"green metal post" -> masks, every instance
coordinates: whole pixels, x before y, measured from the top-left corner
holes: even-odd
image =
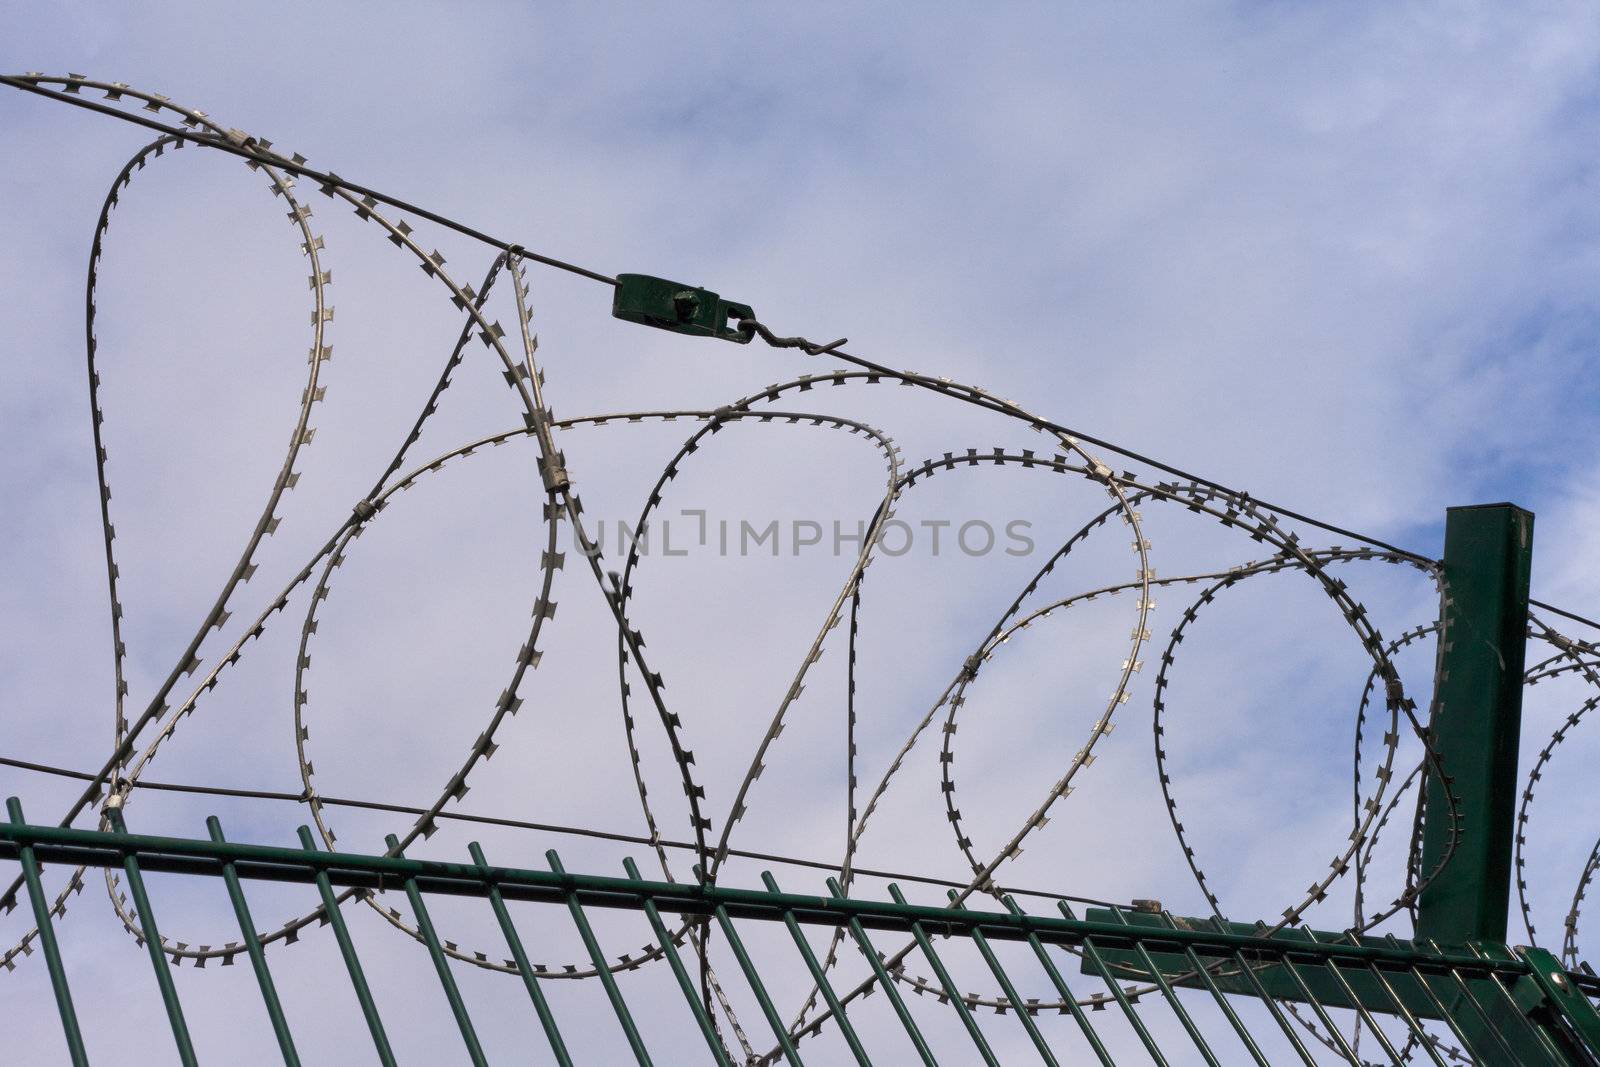
[[[144,885],[138,861],[132,851],[122,853],[124,870],[145,941],[181,1061],[184,1067],[197,1067],[197,1061],[168,962],[163,950],[160,936]],[[128,832],[121,811],[121,796],[109,800],[105,810],[113,830],[125,836]]]
[[[69,1050],[74,1067],[84,1067],[88,1062],[63,963],[61,959],[50,915],[50,906],[42,885],[40,866],[30,846],[18,850],[28,893]],[[12,797],[7,799],[7,810],[11,823],[19,825],[26,824],[19,798]]]
[[[1456,803],[1454,823],[1445,782],[1432,772],[1428,775],[1422,869],[1431,873],[1449,853],[1449,862],[1420,894],[1416,936],[1455,946],[1474,940],[1504,943],[1506,939],[1534,515],[1509,503],[1451,508],[1447,510],[1444,562],[1446,592],[1442,612],[1444,626],[1430,735]]]
[[[287,1067],[299,1067],[300,1061],[271,976],[270,971],[237,874],[233,862],[223,862],[222,875],[233,905],[247,952],[252,964],[270,1021]],[[220,843],[226,841],[218,817],[210,816],[206,819],[210,840]]]

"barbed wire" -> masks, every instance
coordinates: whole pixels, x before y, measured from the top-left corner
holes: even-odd
[[[554,417],[546,397],[524,266],[528,260],[613,286],[615,277],[542,254],[327,171],[162,96],[113,82],[31,72],[0,83],[151,129],[160,135],[133,155],[114,178],[96,221],[86,281],[85,337],[95,465],[107,575],[114,686],[112,746],[99,772],[77,771],[0,756],[0,764],[87,783],[59,820],[67,826],[108,793],[126,801],[142,789],[304,803],[326,848],[340,847],[328,809],[383,811],[412,818],[391,855],[453,820],[648,845],[667,880],[681,879],[673,858],[692,854],[690,877],[715,881],[730,857],[788,863],[836,872],[846,892],[857,876],[906,880],[949,889],[952,908],[981,894],[1009,906],[1012,894],[1107,905],[1087,898],[1003,887],[998,877],[1073,791],[1129,701],[1153,636],[1154,591],[1199,585],[1160,651],[1151,706],[1156,777],[1177,844],[1215,918],[1225,911],[1180,814],[1167,730],[1176,711],[1170,685],[1179,646],[1209,604],[1246,581],[1275,573],[1309,577],[1354,635],[1371,665],[1356,709],[1351,832],[1305,891],[1290,898],[1267,933],[1294,928],[1348,875],[1354,892],[1353,937],[1407,911],[1450,861],[1463,826],[1456,798],[1393,658],[1429,637],[1443,647],[1442,622],[1423,623],[1389,641],[1334,569],[1374,563],[1412,568],[1449,597],[1447,577],[1434,559],[1265,501],[1045,418],[977,386],[879,364],[845,351],[846,338],[826,343],[780,336],[749,313],[734,325],[741,338],[836,361],[848,368],[790,378],[721,406]],[[310,325],[306,376],[284,456],[232,570],[181,653],[142,710],[130,719],[127,657],[96,329],[101,265],[112,214],[137,175],[187,144],[240,157],[282,203],[309,267]],[[425,805],[405,805],[328,796],[318,789],[312,751],[310,678],[320,610],[333,594],[335,573],[398,495],[430,483],[428,476],[513,441],[533,440],[542,493],[539,583],[524,638],[477,738]],[[884,461],[884,481],[853,559],[740,774],[728,807],[714,812],[690,742],[691,723],[673,705],[630,608],[645,572],[644,538],[681,475],[731,426],[776,424],[836,432],[865,441]],[[860,799],[856,686],[865,576],[906,495],[935,476],[998,466],[1085,479],[1105,498],[1101,510],[1061,543],[990,625]],[[464,320],[434,386],[371,488],[247,626],[230,631],[230,602],[251,578],[316,431],[312,418],[326,398],[333,317],[325,244],[295,187],[306,179],[418,265]],[[541,641],[556,615],[561,530],[582,555],[615,627],[620,718],[645,835],[462,813],[473,772],[498,751],[497,731],[524,706],[523,688],[542,660]],[[1037,625],[1100,598],[1130,598],[1130,634],[1119,666],[1107,671],[1108,696],[1061,773],[1001,840],[980,847],[959,807],[957,728],[982,671]],[[295,597],[304,597],[294,669],[293,724],[299,793],[143,781],[161,748]],[[758,781],[785,753],[779,740],[802,706],[812,668],[843,641],[845,830],[837,863],[741,848],[735,836],[759,795]],[[559,442],[564,435],[622,425],[694,423],[647,492],[618,570],[609,571],[599,538],[590,536],[574,472]],[[868,423],[809,407],[821,386],[855,391],[884,383],[966,405],[1045,435],[1047,449],[971,448],[909,466],[892,437]],[[936,733],[940,805],[969,878],[954,881],[858,865],[863,834],[911,758]],[[522,425],[468,442],[417,464],[410,456],[477,338],[498,365]],[[1249,562],[1158,577],[1141,508],[1171,506],[1267,549]],[[668,934],[698,959],[702,998],[723,1042],[730,1033],[748,1062],[772,1062],[779,1052],[754,1048],[712,967],[712,926],[692,916]],[[1127,537],[1131,572],[1094,587],[1044,600],[1043,584],[1070,555],[1119,528]],[[1389,904],[1368,913],[1367,880],[1380,834],[1408,795],[1416,798],[1403,888]],[[1527,671],[1526,684],[1573,673],[1600,692],[1600,647],[1564,636],[1531,614],[1529,634],[1557,651]],[[651,717],[668,749],[687,810],[690,841],[667,837],[640,740]],[[442,254],[421,244],[409,218],[433,223],[498,250],[477,289],[453,280]],[[1515,864],[1524,925],[1534,938],[1523,853],[1536,784],[1563,739],[1600,700],[1596,694],[1560,725],[1534,762],[1517,816]],[[1447,847],[1431,869],[1422,869],[1423,778],[1446,782]],[[174,963],[231,962],[244,946],[203,944],[167,935],[161,947]],[[1563,957],[1577,967],[1580,904],[1600,864],[1599,842],[1582,870],[1564,926]],[[920,995],[948,998],[945,986],[906,967],[912,940],[881,956],[888,974]],[[818,1033],[830,1015],[814,983],[790,1018],[794,1040]],[[487,316],[489,298],[501,275],[509,275],[517,312],[514,332]],[[420,940],[416,923],[369,891],[347,890],[336,901],[362,900],[396,928]],[[258,934],[263,944],[289,944],[324,916],[321,907]],[[447,956],[490,970],[516,971],[515,963],[443,938]],[[116,873],[105,872],[113,910],[136,941],[144,936]],[[1385,708],[1379,758],[1364,771],[1363,738],[1375,697]],[[535,963],[539,977],[581,979],[599,973],[591,962]],[[612,972],[639,968],[663,956],[662,945],[648,944],[607,964]],[[1346,1038],[1295,1011],[1295,1019],[1338,1055]],[[1395,786],[1402,736],[1418,738],[1422,754]],[[961,991],[969,1007],[1008,1010],[1005,994]],[[1305,528],[1355,540],[1358,548],[1301,544]],[[58,917],[85,883],[78,866],[51,906]],[[1158,989],[1130,966],[1124,996],[1132,1003]],[[31,952],[35,929],[0,956],[6,971]],[[234,636],[204,670],[203,644],[226,631]],[[1584,616],[1533,600],[1535,608],[1600,630]],[[833,931],[823,969],[838,965],[844,931]],[[845,1006],[874,989],[869,977],[838,998]],[[1115,471],[1100,455],[1113,454],[1141,469]],[[6,912],[17,904],[16,880],[0,897]],[[1223,961],[1206,969],[1231,975],[1247,964]],[[1043,1001],[1029,1010],[1068,1010],[1066,1001]],[[1076,1003],[1100,1008],[1110,997],[1099,992]]]

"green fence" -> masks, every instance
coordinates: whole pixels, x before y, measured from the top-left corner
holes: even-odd
[[[44,862],[114,868],[124,872],[181,1063],[197,1062],[157,924],[161,901],[151,899],[142,874],[169,871],[218,879],[239,921],[238,953],[249,957],[285,1064],[301,1062],[247,903],[245,882],[265,880],[313,885],[340,949],[379,1063],[397,1062],[350,931],[341,917],[339,893],[401,892],[407,899],[471,1063],[487,1063],[467,1005],[429,918],[428,897],[481,897],[496,919],[555,1063],[573,1063],[563,1029],[597,1022],[558,1018],[523,941],[560,922],[575,925],[600,975],[613,1015],[638,1063],[737,1063],[710,1020],[691,958],[673,942],[709,929],[725,941],[771,1032],[762,1062],[803,1063],[806,1038],[832,1028],[857,1064],[1010,1062],[995,1051],[1002,1035],[1043,1064],[1071,1063],[1040,1029],[1041,1014],[1068,1014],[1098,1063],[1116,1063],[1102,1031],[1119,1018],[1154,1063],[1323,1063],[1317,1037],[1349,1062],[1402,1062],[1585,1065],[1600,1063],[1600,978],[1566,972],[1548,952],[1475,942],[1449,951],[1435,944],[1287,929],[1266,936],[1265,928],[1177,919],[1157,910],[1092,909],[1088,914],[1029,915],[1008,898],[1008,912],[912,905],[892,886],[889,901],[845,897],[832,881],[828,895],[782,893],[769,874],[762,890],[645,880],[630,861],[622,878],[566,872],[553,850],[543,871],[492,866],[476,843],[462,863],[318,851],[302,829],[302,849],[230,843],[212,818],[208,840],[130,835],[113,807],[111,832],[29,825],[13,798],[9,824],[0,825],[0,858],[20,860],[72,1063],[89,1063],[39,872]],[[592,909],[628,909],[646,916],[683,993],[681,1028],[703,1042],[695,1051],[681,1041],[669,1052],[647,1047],[589,918]],[[806,933],[807,927],[841,928],[861,951],[904,1034],[895,1049],[873,1052],[852,1021],[861,989],[836,988]],[[785,928],[825,1007],[799,1029],[785,1022],[743,940],[755,923]],[[1010,1010],[978,1022],[976,997],[958,991],[946,958],[962,942],[985,961]],[[971,1039],[967,1048],[934,1048],[923,1032],[929,1009],[954,1013]],[[924,966],[936,977],[935,1008],[909,1009],[908,964]],[[1335,1013],[1354,1013],[1371,1036],[1365,1052],[1353,1047]],[[1002,964],[997,948],[1025,945],[1033,973]],[[1061,999],[1046,1006],[1017,992],[1043,978]],[[544,903],[536,923],[515,924],[508,902]],[[1157,1011],[1178,1022],[1181,1044],[1158,1036]],[[1322,1025],[1303,1026],[1302,1011]]]

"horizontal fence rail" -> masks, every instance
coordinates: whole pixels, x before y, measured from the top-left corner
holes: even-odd
[[[1600,977],[1567,971],[1546,952],[1479,943],[1444,948],[1430,943],[1174,918],[1159,910],[1092,909],[1087,916],[1026,914],[1008,897],[1008,911],[912,904],[892,885],[889,900],[781,892],[770,874],[763,890],[639,878],[630,860],[622,877],[567,872],[552,850],[547,870],[492,866],[475,843],[468,863],[276,847],[225,840],[220,823],[209,819],[207,839],[128,834],[113,810],[110,832],[26,824],[18,801],[9,802],[10,823],[0,824],[0,859],[20,861],[71,1062],[89,1063],[40,874],[42,864],[80,864],[122,871],[133,895],[179,1063],[197,1062],[144,875],[163,872],[217,878],[242,930],[236,953],[252,963],[280,1056],[287,1065],[301,1062],[285,1012],[251,921],[244,883],[272,881],[317,887],[380,1063],[397,1063],[335,890],[405,894],[432,957],[469,1063],[488,1064],[469,1007],[429,921],[425,897],[481,897],[504,933],[552,1063],[575,1063],[565,1034],[597,1025],[595,1018],[561,1019],[523,941],[557,922],[575,927],[596,964],[615,1022],[638,1063],[800,1062],[817,1045],[802,1040],[830,1030],[849,1059],[814,1062],[901,1063],[904,1055],[874,1057],[852,1018],[866,1000],[836,984],[804,935],[804,927],[836,928],[858,948],[871,968],[866,990],[880,989],[922,1063],[1092,1062],[1060,1050],[1040,1027],[1043,1016],[1067,1016],[1094,1062],[1600,1064]],[[647,916],[687,1003],[680,1025],[686,1039],[667,1052],[651,1050],[590,920],[590,909],[628,910]],[[766,1018],[771,1050],[736,1056],[712,1022],[698,985],[703,940],[715,928],[736,958],[745,989]],[[823,1006],[803,1020],[786,1020],[746,939],[760,924],[788,933]],[[957,948],[970,949],[996,979],[1004,995],[999,1014],[978,1021],[978,997],[960,992],[947,959]],[[913,1012],[903,992],[931,993],[937,1011],[954,1013],[969,1045],[959,1053],[935,1051],[922,1030],[928,1025],[927,995]],[[915,953],[938,977],[939,988],[922,989],[901,962]],[[519,933],[506,902],[552,904]],[[705,918],[675,944],[664,916]],[[1044,980],[1061,1000],[1050,1005],[1020,994]],[[1137,1060],[1122,1058],[1107,1031],[1118,1024]],[[1003,963],[999,947],[1008,943],[1031,950]]]

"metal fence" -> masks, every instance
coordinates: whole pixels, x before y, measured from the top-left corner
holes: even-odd
[[[769,874],[760,890],[645,880],[629,860],[624,877],[569,873],[551,850],[544,871],[493,866],[475,843],[465,863],[319,851],[303,828],[301,849],[230,843],[213,817],[206,840],[131,835],[115,806],[108,812],[113,829],[101,831],[29,825],[16,799],[0,832],[0,858],[20,860],[72,1063],[89,1063],[39,872],[45,862],[113,868],[123,872],[181,1063],[198,1062],[143,874],[172,872],[220,879],[238,920],[241,939],[227,947],[250,960],[284,1063],[302,1062],[247,903],[244,883],[259,880],[315,885],[379,1063],[398,1062],[339,903],[380,891],[404,894],[472,1064],[489,1063],[428,911],[428,897],[484,897],[504,936],[509,965],[519,974],[554,1063],[574,1063],[564,1025],[544,992],[550,979],[531,962],[523,931],[545,932],[557,921],[574,925],[596,969],[618,1026],[638,1064],[739,1062],[711,1020],[694,958],[679,948],[712,929],[736,958],[744,987],[769,1026],[771,1047],[757,1062],[804,1063],[806,1039],[830,1030],[856,1064],[1002,1062],[1001,1036],[1043,1063],[1125,1062],[1105,1034],[1109,1024],[1131,1031],[1143,1062],[1220,1064],[1343,1061],[1584,1065],[1600,1063],[1600,977],[1567,971],[1544,950],[1475,943],[1451,951],[1430,943],[1186,920],[1152,910],[1092,909],[1081,918],[1062,903],[1059,915],[1029,915],[1007,897],[1005,912],[914,905],[891,885],[889,901],[846,897],[831,878],[827,896],[783,893]],[[590,918],[591,909],[626,909],[644,914],[683,995],[681,1026],[704,1046],[677,1043],[670,1051],[648,1048]],[[785,929],[821,1003],[806,1023],[786,1023],[745,940],[755,925]],[[866,982],[846,990],[821,962],[806,928],[843,930],[871,968]],[[998,1014],[978,1019],[979,996],[959,990],[947,958],[957,950],[977,952],[1003,992]],[[890,1045],[881,1027],[868,1038],[851,1019],[874,988],[891,1006],[900,1031]],[[952,1013],[971,1041],[961,1050],[934,1047],[924,1034],[929,1011]],[[1091,1059],[1068,1054],[1040,1025],[1046,1016],[1068,1016]],[[518,928],[508,904],[534,901],[564,911]],[[1025,946],[1032,973],[1001,961],[1001,947]],[[1023,997],[1018,988],[1043,978],[1059,1000]],[[1354,1047],[1349,1021],[1358,1018],[1369,1038],[1365,1050]],[[915,956],[936,977],[932,983],[908,975]],[[926,995],[913,1013],[906,991]]]

